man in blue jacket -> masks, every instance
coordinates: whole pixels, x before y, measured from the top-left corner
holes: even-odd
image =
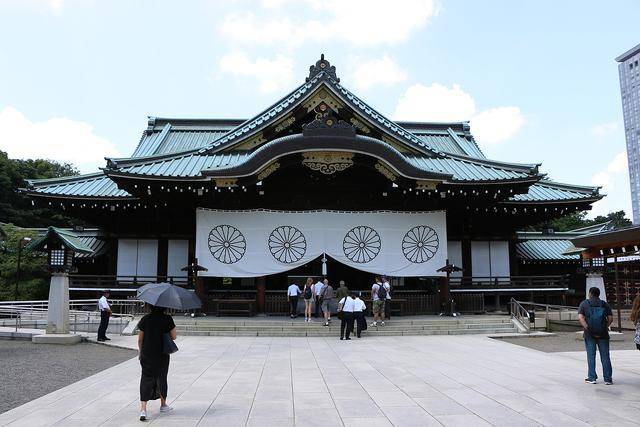
[[[584,330],[583,334],[587,356],[588,368],[588,375],[584,382],[596,385],[597,376],[595,366],[596,346],[599,352],[603,371],[604,382],[607,386],[613,384],[612,377],[612,368],[609,351],[609,327],[613,321],[612,311],[609,305],[604,301],[599,298],[600,294],[600,289],[596,287],[590,287],[588,298],[579,305],[579,321]]]

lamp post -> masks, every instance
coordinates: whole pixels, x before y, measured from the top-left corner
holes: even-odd
[[[18,249],[16,279],[15,284],[14,297],[14,301],[18,301],[18,292],[20,279],[21,265],[21,256],[23,247],[27,245],[32,239],[29,237],[22,237],[18,243]]]

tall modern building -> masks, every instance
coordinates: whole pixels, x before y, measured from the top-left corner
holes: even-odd
[[[640,224],[640,43],[616,58],[618,65],[624,121],[628,162],[629,168],[630,184],[634,224]]]

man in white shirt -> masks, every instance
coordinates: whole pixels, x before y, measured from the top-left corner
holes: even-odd
[[[100,324],[98,330],[97,337],[97,341],[103,342],[104,341],[110,340],[110,338],[106,337],[106,333],[108,326],[109,322],[109,318],[111,315],[111,310],[107,300],[110,294],[108,290],[102,291],[102,295],[98,302],[98,308],[100,312]]]
[[[374,321],[370,326],[377,327],[379,320],[381,322],[381,326],[385,326],[384,317],[384,307],[386,298],[380,298],[380,288],[383,287],[380,277],[376,276],[375,278],[375,282],[372,286],[371,293],[372,305],[372,309]]]
[[[315,285],[315,306],[314,317],[318,318],[323,316],[321,310],[321,297],[320,297],[324,284],[322,280],[318,279],[317,283]]]
[[[298,301],[301,291],[297,284],[293,283],[288,287],[287,296],[290,307],[290,317],[295,319],[298,315]]]
[[[357,295],[354,301],[354,319],[356,326],[356,334],[358,338],[361,338],[362,331],[367,329],[367,326],[365,317],[366,305],[359,295]]]
[[[339,305],[342,313],[340,332],[340,340],[347,339],[345,340],[350,340],[350,334],[353,330],[353,326],[355,306],[355,293],[345,297],[339,301]]]
[[[384,318],[382,319],[390,320],[391,312],[391,286],[387,277],[383,276],[382,279],[382,283],[386,290],[386,296],[384,310]]]

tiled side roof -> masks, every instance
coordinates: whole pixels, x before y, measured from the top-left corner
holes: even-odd
[[[87,197],[91,198],[118,199],[132,197],[129,193],[118,188],[115,182],[101,172],[92,174],[70,177],[41,180],[33,180],[29,181],[30,187],[27,192],[36,195],[44,195],[56,197],[67,197],[71,198],[76,197],[82,198]]]
[[[565,255],[563,254],[568,247],[571,246],[571,242],[567,239],[542,239],[538,240],[529,240],[518,242],[516,244],[516,254],[519,259],[529,261],[544,261],[565,260],[578,261],[581,257],[578,255]]]
[[[453,179],[457,181],[490,181],[517,180],[531,178],[532,174],[531,165],[509,167],[508,165],[500,166],[499,165],[476,161],[472,159],[444,158],[437,158],[422,156],[407,156],[408,161],[422,169],[436,172],[449,173],[453,175]]]
[[[198,177],[202,170],[207,170],[234,166],[242,162],[249,155],[246,151],[241,153],[231,153],[205,154],[191,153],[176,157],[164,157],[155,159],[143,160],[128,165],[124,164],[114,171],[118,174],[147,175],[150,176],[162,176],[180,178]]]
[[[598,187],[593,187],[577,186],[559,183],[547,180],[542,180],[529,187],[529,191],[525,194],[514,195],[507,203],[516,203],[520,202],[531,203],[539,202],[560,201],[587,200],[591,199],[596,200],[604,197],[598,193]]]

